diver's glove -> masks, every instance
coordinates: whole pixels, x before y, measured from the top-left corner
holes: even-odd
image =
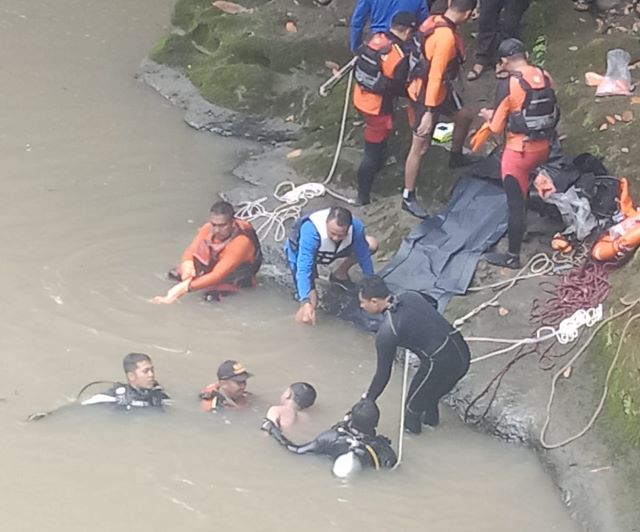
[[[261,429],[267,432],[271,436],[279,443],[284,446],[290,445],[291,443],[284,435],[279,427],[272,421],[266,418],[265,418],[262,424]]]

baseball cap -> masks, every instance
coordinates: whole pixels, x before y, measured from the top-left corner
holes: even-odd
[[[406,11],[400,11],[395,14],[392,19],[392,25],[396,25],[414,28],[416,24],[416,18],[414,14],[410,12]]]
[[[498,48],[498,57],[503,58],[526,53],[526,47],[523,42],[518,39],[512,38],[508,38],[501,42]]]
[[[219,380],[227,380],[244,381],[253,375],[247,371],[243,364],[234,360],[226,360],[218,367],[217,376]]]

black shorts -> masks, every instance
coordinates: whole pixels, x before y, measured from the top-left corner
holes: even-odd
[[[447,97],[440,105],[434,108],[433,113],[434,113],[433,128],[436,126],[441,116],[453,117],[459,111],[463,108],[463,101],[453,88],[449,88]],[[416,102],[410,101],[410,105],[412,117],[411,129],[415,133],[426,111],[426,106],[421,102]],[[433,134],[433,130],[429,134]]]

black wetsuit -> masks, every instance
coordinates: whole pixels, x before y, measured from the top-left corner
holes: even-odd
[[[411,291],[392,297],[391,306],[385,313],[385,319],[376,334],[377,368],[366,396],[375,401],[382,393],[389,381],[396,352],[398,347],[409,349],[419,357],[421,364],[410,385],[406,406],[408,414],[419,415],[426,424],[434,426],[439,422],[438,402],[442,396],[449,392],[468,370],[470,361],[470,353],[468,347],[461,334],[436,310],[434,301],[418,292]]]
[[[330,429],[323,432],[310,442],[301,445],[297,445],[293,443],[283,435],[281,430],[270,420],[265,420],[261,428],[266,431],[288,450],[296,454],[310,454],[325,455],[335,459],[344,454],[353,451],[364,467],[373,467],[374,469],[391,468],[396,464],[397,458],[389,439],[383,436],[375,434],[366,434],[351,427],[345,422],[338,423]]]
[[[162,407],[168,405],[171,401],[170,397],[166,394],[161,386],[157,383],[152,389],[139,389],[127,384],[119,383],[115,383],[112,387],[105,391],[98,394],[83,402],[84,405],[108,403],[124,407],[128,410],[132,408]],[[116,400],[110,400],[112,398]]]

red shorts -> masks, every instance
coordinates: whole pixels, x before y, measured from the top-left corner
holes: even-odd
[[[363,114],[365,121],[364,137],[367,142],[374,143],[381,143],[388,139],[393,129],[393,118],[391,114],[385,114],[376,116],[372,115]]]
[[[520,152],[505,147],[501,164],[502,177],[503,181],[507,175],[512,175],[518,182],[525,198],[528,196],[530,181],[530,176],[537,167],[547,162],[550,149],[528,152]]]

